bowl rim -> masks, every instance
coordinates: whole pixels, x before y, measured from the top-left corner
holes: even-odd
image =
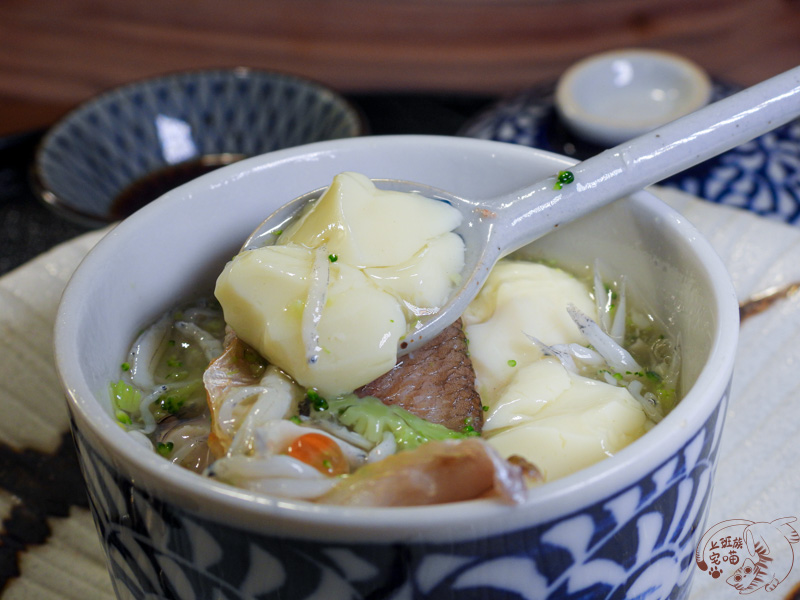
[[[46,130],[36,145],[33,159],[28,169],[28,178],[35,197],[60,216],[86,227],[99,227],[109,225],[112,221],[87,212],[73,205],[54,190],[42,165],[44,155],[51,147],[56,136],[77,119],[93,110],[96,106],[145,86],[169,80],[204,77],[222,74],[237,77],[269,77],[301,84],[333,100],[352,119],[354,128],[351,137],[369,135],[369,125],[366,117],[362,110],[338,91],[315,79],[285,71],[239,65],[230,67],[200,68],[174,70],[139,78],[106,88],[81,101],[65,113]]]
[[[621,138],[643,133],[665,122],[661,119],[655,120],[642,119],[635,121],[617,120],[611,121],[607,118],[587,110],[584,103],[580,102],[573,94],[575,83],[594,67],[616,58],[642,58],[646,60],[675,67],[675,71],[685,75],[693,84],[681,111],[670,116],[669,120],[676,119],[700,108],[710,101],[713,90],[711,78],[705,70],[692,60],[679,54],[664,50],[648,48],[621,48],[590,55],[571,65],[556,81],[553,99],[555,108],[563,122],[578,133],[592,137],[592,140],[609,143],[620,143]]]
[[[598,500],[617,495],[668,461],[695,436],[726,395],[734,363],[738,331],[738,304],[730,277],[715,251],[687,219],[645,190],[631,195],[628,199],[661,218],[661,226],[678,234],[708,277],[718,320],[708,360],[692,388],[667,417],[653,429],[610,458],[565,477],[532,490],[526,503],[510,506],[486,499],[432,506],[391,508],[340,507],[262,496],[210,480],[165,461],[155,453],[143,453],[136,442],[126,436],[100,404],[79,371],[81,366],[75,358],[79,334],[72,316],[83,301],[83,289],[91,282],[93,265],[101,263],[114,247],[136,232],[139,223],[155,216],[158,204],[149,205],[115,227],[89,252],[67,285],[56,317],[55,348],[57,370],[74,420],[73,427],[84,428],[107,449],[115,464],[157,486],[162,497],[191,499],[187,509],[205,518],[258,531],[298,538],[373,541],[466,539],[560,518]],[[319,142],[260,155],[211,172],[161,197],[177,201],[231,178],[232,174],[250,172],[299,157],[362,144],[378,150],[386,145],[403,145],[411,150],[417,144],[432,145],[442,152],[453,151],[465,145],[500,154],[509,153],[542,158],[561,164],[575,162],[560,155],[501,142],[443,136],[402,135],[355,138]],[[630,482],[620,487],[619,476]]]

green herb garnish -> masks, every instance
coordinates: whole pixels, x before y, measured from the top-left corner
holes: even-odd
[[[662,377],[657,373],[649,370],[645,372],[645,376],[652,381],[658,383],[662,381]]]
[[[157,453],[162,456],[167,457],[171,453],[174,448],[174,442],[168,442],[164,443],[158,442],[156,449]]]
[[[556,182],[553,189],[558,190],[562,189],[562,186],[572,183],[574,180],[574,174],[570,171],[558,171]]]
[[[306,393],[306,397],[316,411],[326,411],[329,407],[327,400],[319,395],[315,390],[309,389]]]

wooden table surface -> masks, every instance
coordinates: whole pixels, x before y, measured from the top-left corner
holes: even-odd
[[[99,92],[127,81],[181,69],[238,65],[281,70],[311,77],[342,92],[411,91],[506,94],[558,76],[569,64],[591,53],[619,47],[641,46],[677,51],[698,62],[715,76],[742,84],[750,84],[800,64],[800,0],[225,0],[139,0],[3,0],[0,4],[0,135],[46,126],[71,107]]]

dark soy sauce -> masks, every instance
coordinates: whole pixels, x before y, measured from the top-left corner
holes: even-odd
[[[218,155],[207,155],[195,160],[188,161],[168,166],[153,172],[135,181],[118,194],[111,206],[110,215],[110,221],[120,220],[135,212],[147,204],[169,191],[202,175],[246,157],[240,154],[220,154]]]

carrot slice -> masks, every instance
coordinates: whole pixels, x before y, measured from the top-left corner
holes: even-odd
[[[284,453],[316,469],[325,475],[336,476],[349,473],[349,464],[338,444],[329,437],[319,433],[309,433],[296,438],[287,448]]]

